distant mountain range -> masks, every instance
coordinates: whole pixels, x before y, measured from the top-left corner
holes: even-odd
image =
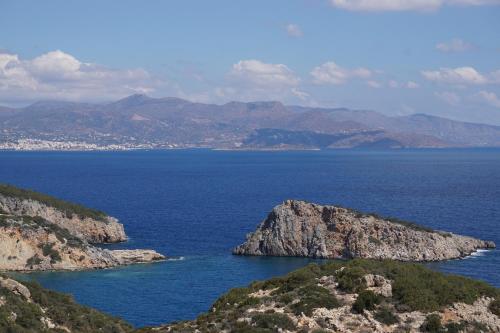
[[[423,114],[395,117],[390,117],[374,111],[361,111],[342,108],[317,108],[293,106],[286,106],[278,102],[232,102],[221,105],[197,103],[177,98],[152,98],[142,95],[133,95],[109,104],[94,104],[52,101],[48,102],[39,102],[23,108],[0,107],[0,143],[15,143],[25,139],[64,142],[81,142],[98,146],[121,145],[156,148],[179,147],[201,147],[227,149],[304,149],[337,148],[467,147],[500,147],[500,126],[461,122]]]

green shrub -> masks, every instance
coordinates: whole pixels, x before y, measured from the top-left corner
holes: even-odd
[[[40,245],[42,252],[44,256],[49,256],[51,259],[51,264],[55,264],[56,262],[60,262],[62,259],[58,251],[53,248],[53,246],[56,244],[52,243],[45,243],[47,244]]]
[[[442,327],[440,316],[437,314],[431,314],[426,317],[426,319],[422,325],[421,325],[420,329],[422,332],[437,333],[442,332],[443,330],[443,325]]]
[[[457,323],[453,322],[445,325],[446,332],[449,333],[459,333],[464,331],[466,327],[466,323],[462,322]]]
[[[418,310],[426,312],[436,311],[446,305],[458,302],[463,302],[471,305],[481,295],[493,297],[499,292],[496,289],[483,282],[473,280],[459,276],[449,275],[445,275],[441,273],[432,271],[420,265],[411,264],[413,265],[401,265],[394,274],[392,286],[393,290],[393,298],[401,303],[409,306],[411,310]]]
[[[38,256],[36,253],[35,255],[29,258],[26,263],[26,266],[29,267],[35,266],[40,264],[42,261]]]
[[[338,283],[340,289],[350,292],[356,292],[366,288],[366,284],[363,278],[363,276],[367,274],[365,270],[361,267],[347,267],[340,271],[336,275],[336,279]]]
[[[132,327],[121,320],[112,317],[87,307],[81,306],[75,303],[72,298],[66,295],[44,289],[35,283],[29,282],[23,282],[24,285],[29,288],[31,294],[32,302],[28,302],[21,296],[13,293],[4,288],[0,288],[0,296],[4,301],[2,306],[0,306],[0,332],[31,333],[47,333],[51,332],[58,333],[62,333],[62,330],[54,329],[48,329],[42,324],[41,317],[47,317],[53,319],[55,323],[66,327],[73,332],[84,333],[92,333],[96,332],[107,333],[127,333],[132,332]],[[12,313],[16,314],[15,321],[11,319]],[[40,308],[44,307],[44,313]]]
[[[493,300],[490,304],[488,308],[493,314],[500,317],[500,298],[496,298],[498,299]]]
[[[433,233],[437,232],[431,228],[417,224],[416,223],[403,220],[393,217],[387,217],[381,216],[376,213],[367,213],[369,214],[365,214],[365,216],[372,216],[378,219],[384,220],[393,223],[405,226],[406,227],[414,230]]]
[[[298,315],[302,313],[309,316],[312,315],[313,310],[317,308],[325,308],[330,309],[335,308],[340,306],[339,302],[334,295],[333,295],[326,289],[322,287],[315,285],[308,285],[299,289],[297,292],[300,301],[291,305],[290,308],[294,313]]]
[[[374,318],[378,321],[382,323],[387,325],[391,325],[395,324],[399,322],[399,318],[388,308],[386,307],[382,307],[376,311],[374,315]]]
[[[279,313],[263,313],[252,316],[252,322],[256,327],[261,328],[266,328],[275,330],[279,328],[289,330],[293,330],[296,328],[293,322],[290,317],[285,314]]]
[[[285,294],[283,294],[279,296],[278,296],[277,300],[281,303],[286,305],[290,303],[294,300],[294,296],[289,293]]]
[[[233,288],[227,293],[222,296],[213,304],[212,308],[216,309],[216,311],[220,311],[224,309],[248,305],[254,303],[253,297],[250,297],[247,295],[253,291],[249,288]]]
[[[374,310],[376,305],[380,303],[381,299],[381,297],[370,290],[364,290],[359,293],[359,294],[356,300],[353,304],[352,308],[354,312],[361,313],[365,310]]]

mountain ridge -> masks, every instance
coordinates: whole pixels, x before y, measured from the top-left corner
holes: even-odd
[[[34,140],[50,142],[76,142],[103,147],[109,146],[137,148],[188,148],[197,147],[223,149],[312,149],[377,147],[382,148],[432,148],[455,147],[500,147],[500,126],[458,121],[422,113],[405,116],[388,116],[376,111],[341,108],[321,108],[285,105],[279,101],[231,102],[223,104],[198,103],[175,97],[155,98],[140,94],[135,94],[110,103],[98,104],[57,101],[41,101],[22,108],[0,108],[0,149],[21,148],[20,140]],[[347,136],[351,138],[339,142],[334,140],[331,145],[319,146],[308,140],[297,142],[297,136],[305,131],[308,137],[319,135]],[[275,137],[280,137],[280,130],[293,133],[293,139],[288,140],[291,136],[284,136],[277,142]]]

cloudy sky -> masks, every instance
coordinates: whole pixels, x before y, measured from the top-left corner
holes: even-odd
[[[278,100],[288,104],[377,110],[392,115],[427,113],[462,120],[500,124],[500,0],[235,0],[195,1],[190,0],[48,1],[2,0],[0,4],[0,105],[21,106],[38,100],[55,99],[95,102],[111,101],[134,93],[144,93],[155,97],[174,96],[202,102],[221,103],[233,100]]]

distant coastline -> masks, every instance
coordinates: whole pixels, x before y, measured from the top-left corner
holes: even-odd
[[[126,144],[122,144],[100,145],[92,143],[73,141],[56,141],[29,139],[17,141],[19,142],[0,142],[0,151],[37,152],[80,152],[103,151],[140,151],[163,150],[181,150],[202,149],[216,151],[265,151],[270,152],[293,151],[330,151],[341,150],[378,151],[419,150],[434,149],[438,150],[449,149],[500,149],[500,147],[492,146],[469,147],[459,146],[449,146],[445,147],[441,146],[405,147],[366,148],[358,147],[342,147],[322,148],[294,146],[280,147],[218,147],[194,145],[189,144],[185,145],[175,144],[168,145],[154,144],[140,144],[136,145]]]

